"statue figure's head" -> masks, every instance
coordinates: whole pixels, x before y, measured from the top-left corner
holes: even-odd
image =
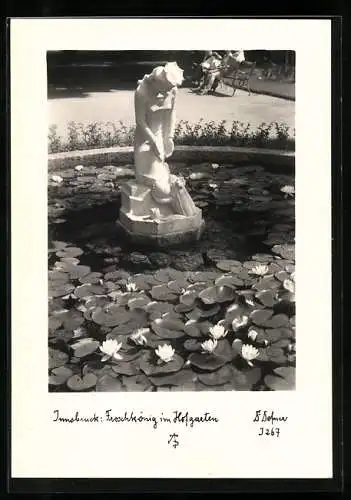
[[[159,66],[154,68],[150,75],[149,80],[153,85],[159,92],[166,92],[177,86],[181,85],[183,81],[183,70],[178,66],[176,62],[170,62],[163,66]]]

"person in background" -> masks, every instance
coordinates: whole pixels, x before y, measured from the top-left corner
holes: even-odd
[[[200,85],[196,90],[200,91],[201,95],[207,93],[211,88],[215,80],[215,78],[222,63],[222,57],[216,52],[212,52],[210,56],[202,63],[203,75],[203,81]]]
[[[236,51],[235,52],[233,56],[236,62],[241,63],[245,61],[245,58],[244,51],[245,50],[241,49]]]
[[[209,71],[219,65],[222,58],[217,52],[213,51],[206,51],[204,57],[202,61],[197,67],[197,73],[196,78],[198,83],[198,87],[194,90],[199,90],[203,87],[206,76]]]

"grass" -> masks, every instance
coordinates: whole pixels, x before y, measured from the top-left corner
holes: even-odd
[[[176,145],[219,146],[240,146],[266,148],[295,151],[295,129],[292,136],[288,125],[279,122],[263,123],[256,129],[252,129],[250,124],[237,121],[233,121],[229,128],[226,121],[216,122],[212,121],[206,122],[202,120],[195,124],[191,124],[187,121],[181,120],[176,127],[174,140]],[[133,146],[135,128],[126,126],[123,122],[93,122],[86,125],[75,122],[69,122],[65,139],[57,133],[57,125],[50,125],[48,137],[49,153],[123,146]]]

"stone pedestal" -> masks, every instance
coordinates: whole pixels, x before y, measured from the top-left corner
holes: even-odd
[[[175,214],[171,203],[159,204],[153,199],[150,188],[146,186],[139,184],[135,181],[130,181],[121,186],[121,206],[118,224],[132,241],[142,244],[164,247],[185,243],[190,243],[196,241],[201,237],[204,226],[204,222],[202,218],[202,212],[197,206],[194,215],[190,216]]]

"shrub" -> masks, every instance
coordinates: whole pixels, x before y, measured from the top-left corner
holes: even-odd
[[[218,123],[213,121],[205,122],[201,119],[198,123],[192,124],[182,119],[176,125],[174,141],[176,145],[223,146],[246,146],[288,150],[295,150],[295,129],[290,134],[290,129],[286,124],[277,122],[269,123],[262,123],[256,130],[252,130],[250,124],[237,121],[233,121],[229,128],[224,120]],[[135,128],[132,126],[128,127],[121,121],[117,123],[111,122],[102,123],[98,122],[93,122],[86,125],[75,122],[69,122],[65,139],[58,134],[56,125],[50,125],[48,137],[49,153],[121,146],[133,146]]]

